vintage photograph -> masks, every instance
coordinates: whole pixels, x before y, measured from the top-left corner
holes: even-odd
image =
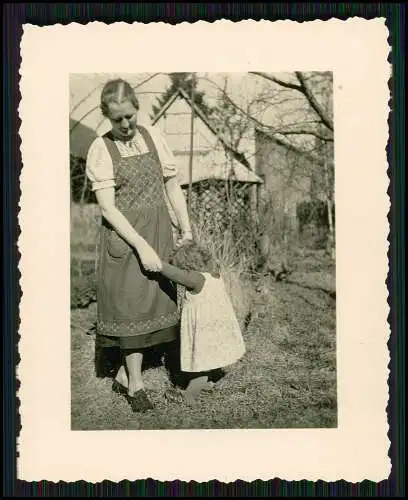
[[[69,139],[70,159],[71,430],[204,429],[314,429],[337,428],[336,305],[336,228],[333,93],[333,72],[323,71],[270,72],[234,73],[70,73]]]

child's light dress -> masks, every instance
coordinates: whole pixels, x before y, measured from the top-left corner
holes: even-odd
[[[213,277],[210,273],[202,273],[205,278],[205,283],[200,293],[194,294],[186,291],[183,300],[181,316],[181,340],[180,344],[181,354],[181,370],[187,372],[195,372],[206,371],[228,366],[239,360],[245,354],[245,345],[239,325],[233,307],[222,279]]]

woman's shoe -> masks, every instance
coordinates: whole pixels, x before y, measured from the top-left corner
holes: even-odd
[[[133,396],[127,396],[128,401],[131,406],[133,412],[144,412],[153,409],[154,407],[152,403],[148,397],[144,389],[139,389],[141,390],[136,391]]]

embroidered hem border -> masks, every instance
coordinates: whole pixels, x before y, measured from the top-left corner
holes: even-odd
[[[99,334],[110,336],[116,336],[120,337],[124,336],[139,335],[150,333],[176,325],[179,321],[180,317],[178,311],[167,315],[160,316],[156,318],[143,321],[125,320],[127,319],[119,320],[97,320],[97,330]]]

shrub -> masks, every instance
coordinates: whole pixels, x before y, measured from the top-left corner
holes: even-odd
[[[319,228],[323,227],[328,229],[329,221],[328,215],[329,215],[327,204],[321,200],[313,200],[311,201],[306,201],[302,202],[297,205],[297,216],[299,223],[299,228],[302,233],[303,228],[308,225],[314,225]],[[335,207],[333,203],[332,210],[332,214],[333,224],[335,224]]]
[[[71,194],[72,200],[76,203],[82,202],[89,203],[95,203],[96,201],[95,194],[91,191],[91,187],[90,182],[87,177],[85,171],[86,163],[84,159],[70,155],[70,165],[71,187]]]
[[[88,307],[91,303],[96,301],[96,278],[94,273],[89,274],[81,276],[71,276],[71,309],[75,309],[84,308]]]
[[[195,238],[203,244],[210,252],[214,260],[218,264],[238,320],[242,329],[251,309],[252,301],[252,292],[253,286],[247,277],[252,265],[253,257],[253,240],[248,238],[248,234],[244,231],[240,238],[234,239],[234,235],[231,229],[222,232],[217,232],[211,231],[205,223],[193,221],[192,225]]]
[[[99,206],[95,204],[82,204],[72,203],[70,212],[71,226],[71,250],[78,251],[82,251],[86,248],[95,248],[99,241],[99,234],[101,223],[101,216]]]
[[[245,279],[243,274],[232,269],[224,269],[222,271],[222,276],[228,292],[236,315],[239,323],[242,330],[244,331],[246,319],[251,311],[252,307],[252,285]]]

